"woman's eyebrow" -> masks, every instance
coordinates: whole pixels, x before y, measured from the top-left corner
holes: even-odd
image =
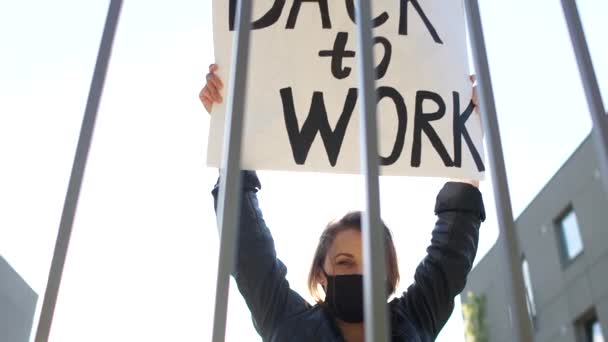
[[[333,257],[335,258],[333,259],[337,259],[340,256],[346,256],[344,257],[354,258],[354,255],[353,255],[349,253],[339,253]]]

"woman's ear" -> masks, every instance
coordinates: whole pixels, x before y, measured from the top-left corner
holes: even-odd
[[[319,284],[323,287],[324,290],[324,292],[327,287],[327,279],[323,273],[322,272],[318,272],[317,275],[317,280]]]

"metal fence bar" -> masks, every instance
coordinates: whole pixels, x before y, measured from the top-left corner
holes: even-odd
[[[532,341],[533,337],[531,324],[527,310],[526,295],[520,261],[520,251],[515,229],[502,147],[486,49],[479,8],[477,0],[465,0],[469,33],[478,82],[478,89],[480,109],[484,115],[484,129],[486,133],[492,180],[496,203],[497,216],[500,232],[499,241],[505,263],[504,267],[508,281],[507,288],[507,295],[510,306],[514,335],[517,341],[524,342]]]
[[[579,14],[575,0],[562,0],[562,6],[569,31],[571,40],[576,57],[586,97],[593,123],[593,129],[592,133],[596,146],[599,164],[606,193],[608,193],[608,117],[605,110],[598,83]]]
[[[373,52],[371,8],[371,0],[358,0],[356,4],[357,12],[357,53],[360,107],[361,118],[360,122],[361,148],[361,169],[365,172],[366,208],[364,212],[362,225],[363,237],[364,272],[365,340],[377,342],[388,341],[389,323],[388,318],[386,287],[386,269],[384,233],[380,217],[378,140],[376,111],[377,107],[377,96],[375,86],[375,76]]]
[[[254,0],[239,0],[237,7],[237,21],[236,32],[233,43],[232,67],[230,78],[230,86],[226,111],[222,167],[218,205],[218,224],[220,228],[220,243],[216,289],[213,333],[212,342],[223,342],[225,338],[229,289],[229,279],[235,263],[238,228],[240,219],[241,183],[241,155],[244,115],[246,100],[246,90],[248,70],[252,4]]]
[[[89,92],[81,129],[66,195],[53,256],[50,269],[35,340],[37,342],[44,342],[48,341],[64,267],[71,235],[80,192],[92,139],[100,101],[102,95],[113,44],[123,0],[111,0],[100,45],[95,68]]]

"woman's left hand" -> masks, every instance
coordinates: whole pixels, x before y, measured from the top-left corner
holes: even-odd
[[[217,64],[211,64],[209,67],[209,71],[206,77],[206,83],[199,93],[199,98],[203,104],[207,112],[211,114],[214,103],[221,103],[223,99],[221,95],[221,91],[223,87],[223,82],[216,73],[219,68]]]

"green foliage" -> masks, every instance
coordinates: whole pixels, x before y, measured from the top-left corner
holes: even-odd
[[[467,295],[466,303],[463,302],[462,307],[465,329],[465,338],[466,342],[489,342],[489,338],[486,321],[486,300],[485,295],[476,295],[470,292]]]

